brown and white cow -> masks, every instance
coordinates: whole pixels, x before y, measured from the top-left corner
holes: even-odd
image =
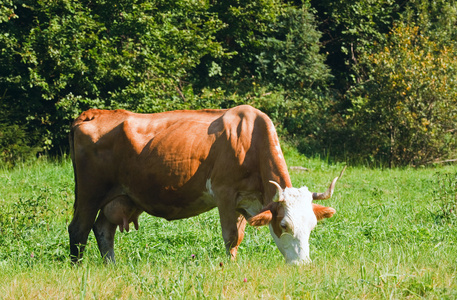
[[[91,109],[81,114],[74,122],[71,129],[70,142],[75,179],[75,191],[74,216],[69,228],[71,258],[75,262],[80,259],[91,229],[94,231],[101,254],[105,259],[114,261],[114,236],[117,228],[128,231],[131,221],[138,229],[138,216],[143,212],[170,220],[192,217],[217,207],[219,211],[222,233],[228,254],[235,258],[244,234],[246,220],[253,226],[269,225],[271,234],[287,262],[295,264],[309,261],[309,235],[319,219],[331,217],[335,212],[333,208],[312,204],[312,199],[326,199],[332,196],[337,176],[326,193],[311,193],[307,187],[293,188],[273,123],[263,112],[246,105],[225,110],[175,111],[152,114],[137,114],[122,110],[111,111]]]

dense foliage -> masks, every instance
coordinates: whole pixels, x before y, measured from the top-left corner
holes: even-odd
[[[412,27],[400,22],[393,30],[385,47],[374,53],[363,57],[369,69],[369,73],[365,81],[352,91],[351,124],[354,128],[354,136],[350,136],[352,144],[363,144],[368,146],[365,155],[390,157],[391,163],[398,165],[405,161],[415,164],[424,164],[435,158],[440,158],[446,155],[450,149],[455,149],[456,143],[455,135],[457,112],[457,79],[456,75],[457,65],[455,58],[456,48],[452,43],[444,45],[427,36],[419,34],[419,26]]]
[[[456,8],[448,3],[440,2],[430,3],[423,1],[416,11],[408,9],[401,20],[397,21],[382,44],[375,45],[373,50],[363,53],[360,58],[361,63],[358,67],[362,81],[349,93],[352,104],[349,118],[353,131],[350,141],[354,144],[366,145],[365,151],[362,155],[375,157],[387,157],[391,165],[400,165],[406,163],[419,165],[443,159],[457,146],[455,131],[457,127],[457,63],[455,59],[457,52],[457,41],[454,26],[457,22]]]
[[[455,27],[457,23],[457,12],[455,1],[441,0],[431,2],[423,0],[413,1],[396,1],[392,0],[374,1],[360,0],[352,1],[340,0],[336,1],[312,1],[318,11],[321,29],[324,33],[322,40],[323,48],[328,54],[327,64],[331,66],[334,77],[335,105],[326,125],[326,131],[320,138],[319,147],[325,146],[331,155],[348,161],[395,165],[421,165],[448,158],[455,154],[457,119],[456,108],[457,94],[457,71],[455,59],[457,52],[457,43]]]
[[[0,0],[0,160],[12,164],[18,159],[43,151],[59,152],[67,147],[66,137],[71,120],[88,108],[123,108],[139,112],[155,112],[177,109],[223,108],[245,103],[250,104],[268,113],[277,125],[280,133],[297,141],[300,148],[310,154],[326,153],[337,159],[386,163],[391,165],[422,164],[455,155],[457,117],[455,112],[457,69],[455,65],[457,12],[454,0],[418,1],[383,0],[291,1],[269,0],[249,1],[78,0],[33,1],[13,0]]]

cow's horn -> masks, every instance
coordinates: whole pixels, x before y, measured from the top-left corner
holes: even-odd
[[[283,202],[284,200],[283,191],[281,187],[277,182],[273,181],[268,181],[277,187],[277,191],[273,199],[274,202]]]
[[[323,193],[313,193],[313,200],[323,200],[328,199],[332,196],[335,186],[336,183],[339,178],[341,178],[346,168],[346,166],[345,165],[339,176],[334,179],[331,184],[327,191]]]

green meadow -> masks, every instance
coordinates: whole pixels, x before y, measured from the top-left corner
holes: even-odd
[[[441,165],[424,168],[381,169],[349,166],[338,183],[332,198],[321,203],[335,208],[337,212],[334,217],[320,222],[311,234],[310,247],[312,263],[298,267],[286,265],[267,228],[255,228],[248,226],[244,240],[240,247],[237,260],[233,262],[226,258],[217,211],[213,210],[194,218],[170,222],[144,214],[140,218],[140,230],[116,234],[115,249],[117,261],[115,265],[103,263],[92,232],[82,263],[77,267],[70,265],[67,226],[71,220],[74,197],[73,170],[69,159],[55,160],[40,159],[34,162],[17,166],[13,169],[0,168],[0,299],[265,299],[457,299],[457,236],[456,199],[457,165]],[[306,185],[312,191],[324,191],[332,179],[338,175],[343,166],[316,158],[310,159],[300,155],[293,149],[285,148],[287,166],[304,166],[307,170],[289,170],[295,187]]]

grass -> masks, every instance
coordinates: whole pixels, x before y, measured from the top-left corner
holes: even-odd
[[[72,267],[69,258],[67,227],[72,217],[73,195],[73,174],[69,160],[57,162],[44,159],[12,169],[0,169],[0,283],[0,299],[204,299],[338,299],[457,299],[457,232],[455,215],[442,213],[441,202],[455,200],[455,190],[444,193],[442,183],[436,184],[442,176],[455,185],[456,166],[441,166],[419,169],[371,169],[360,167],[348,168],[337,186],[333,198],[323,203],[338,210],[333,218],[320,222],[311,235],[310,244],[312,263],[301,267],[288,266],[276,247],[267,228],[256,229],[248,226],[245,238],[240,247],[237,262],[231,262],[226,258],[217,214],[215,210],[190,219],[170,222],[143,214],[140,218],[140,230],[116,235],[115,249],[117,265],[104,265],[99,255],[94,236],[90,235],[86,254],[80,267]],[[289,166],[305,166],[309,171],[290,171],[294,186],[306,185],[313,191],[324,191],[330,181],[339,174],[342,165],[330,165],[320,159],[309,159],[299,155],[293,149],[285,148],[285,155]]]

